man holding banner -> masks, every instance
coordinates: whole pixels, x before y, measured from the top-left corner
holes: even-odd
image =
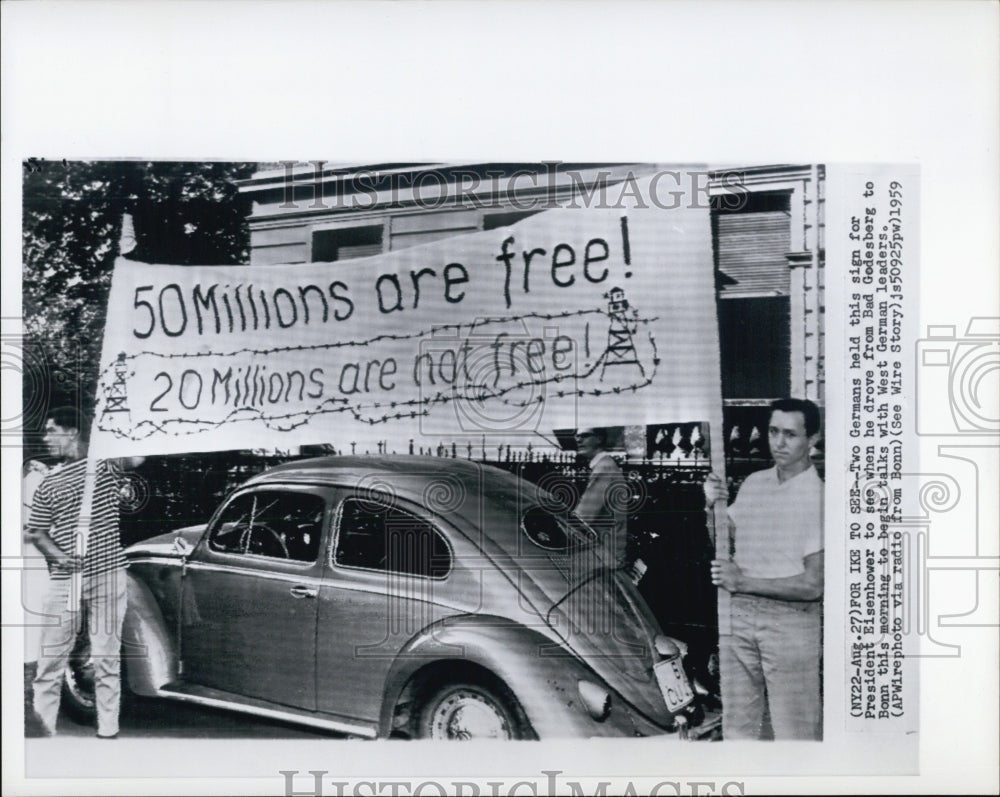
[[[119,538],[119,508],[117,479],[106,461],[88,460],[85,426],[77,410],[62,407],[52,412],[46,423],[44,440],[52,455],[64,461],[51,471],[36,491],[25,535],[47,559],[51,580],[43,611],[49,623],[42,628],[36,677],[33,683],[34,708],[46,735],[55,735],[64,673],[83,618],[81,599],[89,608],[89,636],[94,673],[98,739],[116,738],[119,729],[121,628],[126,608],[125,560]],[[80,515],[91,518],[83,555],[79,555]],[[79,572],[82,578],[81,595],[74,595],[74,574]],[[86,507],[86,481],[93,479],[91,507]]]
[[[719,634],[723,708],[723,733],[725,740],[762,738],[765,715],[769,715],[775,739],[821,739],[821,601],[824,585],[822,523],[823,484],[808,455],[820,432],[820,413],[813,401],[785,398],[772,403],[768,435],[773,468],[751,474],[742,485],[734,503],[729,508],[729,518],[735,541],[735,560],[717,559],[711,562],[712,583],[731,594],[731,632]],[[706,497],[712,503],[727,497],[727,490],[718,477],[705,482]]]

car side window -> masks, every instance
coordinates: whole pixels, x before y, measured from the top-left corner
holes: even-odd
[[[448,545],[441,534],[429,523],[404,510],[367,498],[363,500],[350,498],[343,502],[339,520],[339,531],[334,552],[334,563],[339,566],[375,570],[440,579],[446,577],[451,568],[451,554]]]
[[[209,547],[217,552],[260,556],[312,563],[317,558],[322,533],[325,502],[321,496],[304,492],[268,489],[248,492],[235,496],[224,509],[209,538]]]

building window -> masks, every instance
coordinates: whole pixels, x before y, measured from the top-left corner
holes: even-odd
[[[719,198],[713,201],[712,225],[717,287],[723,399],[743,401],[763,400],[788,395],[790,388],[791,330],[790,307],[790,275],[787,256],[791,245],[790,193],[786,191],[759,191],[748,194],[746,203],[738,209],[727,209]]]
[[[312,262],[326,262],[347,260],[381,254],[383,250],[383,224],[376,225],[317,230],[312,232]]]
[[[746,203],[738,209],[729,209],[724,207],[722,198],[713,198],[712,224],[719,296],[723,299],[739,296],[789,295],[790,281],[787,257],[791,244],[790,194],[785,191],[773,192],[756,192],[748,194]]]
[[[791,354],[789,297],[784,296],[739,298],[718,301],[722,389],[724,399],[772,399],[788,395],[790,391],[790,364]]]

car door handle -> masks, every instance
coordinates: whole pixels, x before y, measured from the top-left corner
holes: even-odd
[[[290,588],[290,594],[294,597],[299,599],[304,598],[315,598],[319,592],[316,588],[312,588],[300,585]]]

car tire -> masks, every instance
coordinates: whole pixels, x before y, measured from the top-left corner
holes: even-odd
[[[527,739],[523,714],[512,695],[503,694],[509,690],[471,681],[445,685],[432,692],[421,708],[415,736],[421,739],[447,740],[486,739]]]

